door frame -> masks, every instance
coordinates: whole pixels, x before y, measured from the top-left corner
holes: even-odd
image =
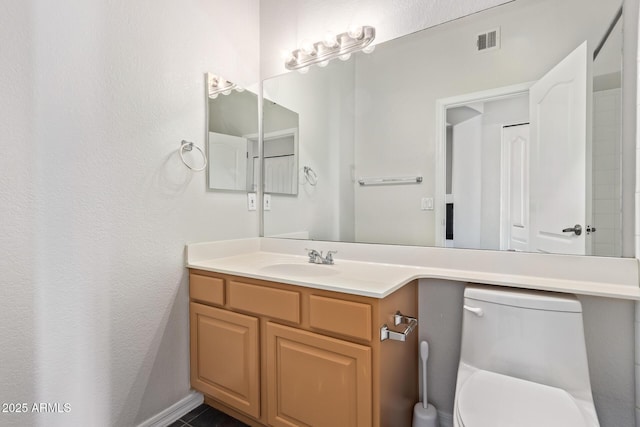
[[[436,111],[435,128],[436,132],[435,141],[435,187],[434,204],[435,226],[435,245],[438,247],[445,247],[445,232],[446,204],[445,200],[446,190],[446,110],[450,108],[462,106],[472,103],[494,101],[528,94],[530,88],[536,81],[534,81],[474,92],[436,100]]]

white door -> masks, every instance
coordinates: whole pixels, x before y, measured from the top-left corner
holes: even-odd
[[[245,138],[231,135],[209,132],[209,184],[211,188],[230,190],[247,190],[247,150],[248,140]]]
[[[529,237],[530,233],[529,218],[529,128],[529,123],[510,126],[506,126],[502,129],[501,192],[501,250],[529,251]]]
[[[482,242],[481,206],[482,200],[482,172],[480,159],[482,158],[482,115],[478,115],[454,126],[452,140],[452,182],[451,187],[454,205],[453,216],[453,247],[460,248],[481,248]]]
[[[296,167],[295,157],[292,155],[285,156],[265,157],[264,160],[264,193],[275,193],[294,194],[294,188],[297,183],[295,179]]]
[[[587,45],[585,41],[530,88],[531,148],[530,190],[531,228],[530,250],[550,253],[587,254],[586,235],[586,221],[590,212],[591,183],[590,168],[586,165],[590,158],[590,134],[587,129],[588,97],[591,91],[588,76]]]

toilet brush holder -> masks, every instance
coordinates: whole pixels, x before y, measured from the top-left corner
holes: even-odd
[[[438,414],[436,409],[433,404],[428,404],[426,408],[424,406],[422,402],[417,402],[414,407],[412,427],[439,427]]]
[[[416,403],[414,407],[413,416],[412,427],[439,427],[438,414],[434,405],[428,403],[427,374],[427,363],[429,352],[429,346],[427,341],[422,341],[420,344],[420,356],[422,367],[423,402]]]

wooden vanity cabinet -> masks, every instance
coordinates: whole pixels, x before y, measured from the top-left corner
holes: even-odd
[[[417,282],[410,283],[383,299],[366,297],[196,270],[190,270],[190,316],[191,386],[204,394],[207,403],[253,426],[376,427],[410,426],[413,406],[418,399],[418,362],[417,329],[403,342],[388,340],[380,342],[380,327],[386,323],[391,329],[401,330],[403,326],[393,327],[394,314],[399,311],[408,316],[417,317]]]

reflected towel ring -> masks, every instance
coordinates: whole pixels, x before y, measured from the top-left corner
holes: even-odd
[[[311,186],[315,186],[317,184],[318,178],[317,174],[309,167],[304,165],[303,170],[303,171],[305,178],[307,181]]]
[[[201,171],[205,169],[207,165],[207,161],[206,156],[203,150],[192,142],[187,141],[182,139],[181,144],[179,151],[181,158],[184,164],[190,169],[194,171]],[[203,164],[200,168],[196,168],[188,164],[184,157],[184,151],[192,151],[194,147],[200,152],[203,158]]]

